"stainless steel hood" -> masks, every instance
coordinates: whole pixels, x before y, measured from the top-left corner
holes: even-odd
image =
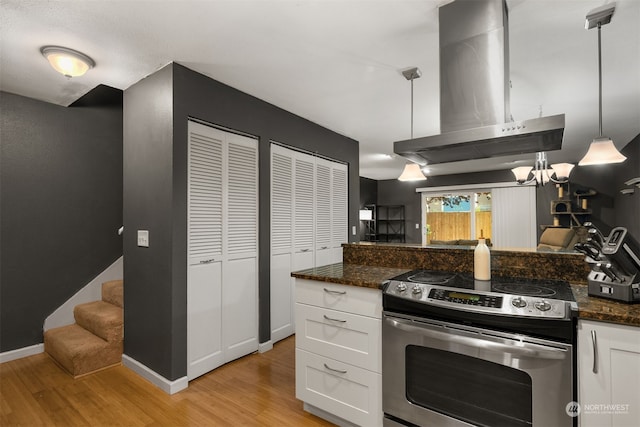
[[[435,164],[555,150],[561,149],[564,130],[564,114],[515,122],[511,118],[509,102],[508,16],[505,0],[456,0],[439,8],[440,64],[440,122],[442,134],[394,142],[394,152],[419,164]]]

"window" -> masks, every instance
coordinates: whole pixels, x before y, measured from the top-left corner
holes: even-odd
[[[425,237],[427,244],[433,240],[446,241],[463,239],[472,240],[482,237],[490,240],[492,231],[492,214],[491,191],[470,192],[426,195],[423,199],[423,212],[425,212],[425,220],[427,232]]]
[[[422,244],[428,244],[435,240],[441,241],[466,239],[475,240],[481,236],[490,240],[493,248],[507,248],[514,249],[535,248],[537,244],[536,219],[536,187],[531,185],[518,185],[512,181],[503,183],[484,183],[468,185],[417,188],[416,192],[421,193],[422,209]]]

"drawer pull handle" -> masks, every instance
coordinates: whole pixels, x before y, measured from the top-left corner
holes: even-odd
[[[202,260],[201,259],[200,264],[207,264],[211,263],[215,261],[215,258],[211,258],[213,259]]]
[[[342,374],[346,374],[347,372],[347,370],[340,370],[329,367],[326,363],[324,363],[324,367],[328,370],[338,373]]]
[[[342,320],[328,317],[327,315],[323,315],[326,320],[337,322],[346,323],[346,320]]]
[[[325,288],[324,287],[324,291],[331,294],[344,295],[348,292],[345,291],[338,291],[332,290]]]

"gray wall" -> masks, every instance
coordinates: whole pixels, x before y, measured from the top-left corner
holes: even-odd
[[[349,164],[349,227],[357,224],[359,201],[358,143],[272,105],[176,64],[170,65],[126,90],[124,101],[125,126],[124,203],[125,227],[124,253],[125,257],[125,319],[127,331],[125,335],[125,353],[172,381],[186,374],[186,223],[187,119],[191,117],[217,125],[251,134],[259,138],[259,340],[264,342],[270,339],[269,263],[270,257],[270,161],[269,140],[273,140],[345,162]],[[136,248],[134,231],[139,228],[150,230],[150,248]],[[358,239],[349,233],[352,242]]]
[[[635,238],[637,242],[640,242],[640,188],[635,187],[635,193],[631,195],[622,195],[619,190],[625,188],[630,188],[623,184],[630,179],[640,177],[640,134],[621,151],[628,159],[619,167],[616,170],[613,189],[616,190],[614,203],[615,207],[615,222],[611,225],[616,226],[624,226],[628,228],[630,234]]]
[[[174,327],[175,319],[185,319],[185,291],[174,285],[173,275],[177,264],[173,251],[174,203],[173,140],[173,68],[168,66],[127,89],[124,93],[124,158],[123,173],[124,181],[123,210],[125,231],[123,242],[124,264],[125,336],[124,353],[166,377],[174,379],[184,375],[186,359],[186,329],[176,331]],[[137,233],[138,229],[149,230],[149,248],[137,247]]]
[[[0,351],[5,352],[43,342],[43,324],[46,317],[122,255],[121,237],[115,233],[122,223],[122,92],[108,87],[98,87],[70,107],[63,107],[4,92],[0,93],[1,186],[0,237]],[[106,94],[107,100],[99,98]]]

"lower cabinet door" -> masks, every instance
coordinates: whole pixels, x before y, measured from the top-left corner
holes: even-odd
[[[380,374],[296,348],[296,397],[307,403],[357,425],[364,426],[382,426],[382,379]]]
[[[640,425],[640,328],[635,326],[619,325],[581,319],[578,323],[578,387],[580,410],[579,417],[580,427],[635,427]]]

